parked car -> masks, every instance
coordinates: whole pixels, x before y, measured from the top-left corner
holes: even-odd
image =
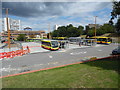
[[[120,46],[117,47],[117,48],[112,51],[112,53],[113,55],[118,54],[120,54]]]

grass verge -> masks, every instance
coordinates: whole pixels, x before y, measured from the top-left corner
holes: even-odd
[[[16,76],[3,78],[2,80],[3,88],[117,88],[119,87],[118,83],[119,75],[119,71],[118,67],[120,60],[119,62],[119,58],[112,58],[108,59],[104,59],[96,61],[86,62],[81,64],[71,65],[59,68],[52,69],[43,71],[35,72],[33,73]]]

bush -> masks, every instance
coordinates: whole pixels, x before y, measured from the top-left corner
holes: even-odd
[[[20,34],[17,38],[18,41],[25,41],[26,39],[25,35],[26,36],[25,34]]]

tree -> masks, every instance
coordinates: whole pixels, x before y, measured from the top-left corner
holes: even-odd
[[[109,22],[111,25],[114,24],[113,19],[117,18],[117,22],[115,26],[117,32],[120,33],[120,1],[114,1],[113,4],[113,9],[111,13],[111,17],[112,16]]]
[[[94,31],[95,29],[94,28],[90,28],[87,33],[86,38],[89,36],[92,37],[90,36],[94,36]]]
[[[107,33],[114,33],[115,31],[115,30],[114,26],[106,23],[107,24],[102,25],[98,30],[97,28],[97,35],[101,35]],[[100,31],[100,32],[99,33],[99,31]]]
[[[89,30],[90,30],[89,26],[87,26],[89,25],[85,26],[85,30],[83,32],[84,35],[87,35]]]
[[[77,37],[81,35],[83,31],[84,27],[82,26],[77,27],[79,28],[72,26],[74,25],[70,24],[66,26],[62,26],[58,28],[58,29],[53,31],[52,34],[53,37]]]
[[[67,30],[65,26],[62,26],[58,28],[58,33],[60,34],[57,34],[61,37],[65,37],[67,34]]]
[[[84,27],[82,26],[78,26],[78,30],[80,31],[80,35],[84,34],[83,33],[83,31]]]
[[[69,29],[68,27],[68,32],[67,37],[79,37],[80,35],[80,30],[79,30],[75,27],[70,27]]]
[[[19,34],[19,36],[17,38],[18,41],[25,41],[26,39],[26,35],[24,34]]]
[[[58,30],[54,30],[52,33],[52,37],[57,37],[59,34]]]
[[[119,18],[115,26],[116,27],[116,31],[120,34],[120,18]]]

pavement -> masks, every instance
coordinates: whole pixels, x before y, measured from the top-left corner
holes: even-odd
[[[42,52],[46,52],[50,50],[43,49],[41,46],[41,43],[39,42],[24,42],[26,43],[22,43],[23,48],[24,47],[28,46],[30,50],[30,53],[35,53]]]
[[[99,45],[88,47],[89,46],[85,47],[84,46],[78,47],[77,45],[75,49],[75,47],[71,45],[72,46],[69,46],[74,48],[63,49],[56,51],[39,52],[25,55],[23,56],[17,57],[10,59],[4,59],[0,61],[0,64],[2,64],[2,69],[1,67],[0,72],[2,72],[2,76],[10,75],[15,74],[21,73],[23,72],[35,70],[47,68],[58,66],[64,65],[67,64],[79,62],[84,61],[86,61],[93,57],[101,58],[103,57],[107,57],[111,55],[112,50],[116,48],[119,45],[113,44],[109,44],[111,45]]]

